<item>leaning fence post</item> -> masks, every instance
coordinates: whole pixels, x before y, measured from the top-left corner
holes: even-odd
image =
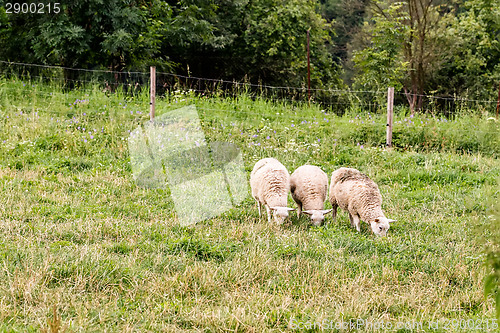
[[[150,120],[153,121],[155,117],[155,105],[156,85],[156,70],[155,66],[151,66],[150,69]]]
[[[391,148],[392,146],[392,139],[393,117],[393,113],[394,91],[394,87],[390,87],[388,88],[387,109],[387,123],[386,128],[387,126],[386,141],[386,147]]]

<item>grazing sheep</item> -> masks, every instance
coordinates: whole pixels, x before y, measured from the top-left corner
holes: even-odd
[[[343,209],[348,211],[351,224],[360,232],[360,219],[370,224],[372,230],[376,235],[385,236],[390,226],[389,223],[395,222],[395,220],[387,219],[381,209],[382,198],[377,184],[368,177],[356,169],[343,167],[337,170],[332,173],[330,189],[329,200],[333,208],[333,219],[335,220],[338,205]]]
[[[326,173],[322,171],[319,167],[310,165],[303,165],[295,170],[291,176],[290,181],[290,188],[292,197],[298,206],[297,215],[299,218],[301,212],[310,215],[311,220],[313,225],[318,226],[322,224],[324,220],[325,215],[333,210],[332,209],[324,210],[324,203],[327,197],[328,183],[328,177]]]
[[[250,180],[250,184],[253,196],[257,202],[260,217],[261,215],[261,204],[266,208],[269,223],[271,220],[271,210],[273,211],[274,219],[277,224],[282,224],[288,216],[288,212],[295,209],[287,207],[287,200],[289,188],[289,181],[290,177],[287,169],[277,160],[273,158],[265,158],[258,161],[255,165],[251,173]]]

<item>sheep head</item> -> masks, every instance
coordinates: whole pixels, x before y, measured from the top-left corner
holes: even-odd
[[[319,226],[322,225],[326,214],[332,211],[332,209],[327,209],[329,210],[306,210],[302,212],[308,215],[309,215],[313,225],[315,226]]]
[[[274,219],[275,221],[278,225],[283,224],[285,219],[287,218],[289,214],[288,212],[291,211],[295,210],[294,208],[282,207],[269,207],[273,212]]]
[[[386,236],[387,232],[388,231],[390,227],[390,223],[392,223],[396,221],[397,220],[387,219],[386,217],[382,216],[382,217],[375,218],[375,220],[374,221],[370,223],[372,231],[377,235],[380,236]]]

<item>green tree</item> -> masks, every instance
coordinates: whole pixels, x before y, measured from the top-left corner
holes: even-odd
[[[310,30],[311,41],[310,46],[311,52],[312,84],[317,88],[341,85],[338,66],[333,63],[331,55],[328,53],[327,46],[331,41],[329,34],[332,28],[321,16],[316,2],[308,0],[242,0],[236,1],[218,0],[214,15],[207,17],[213,28],[213,43],[192,43],[188,49],[189,53],[181,53],[178,62],[185,61],[193,73],[201,76],[240,80],[245,78],[255,83],[260,82],[273,85],[300,86],[306,85],[307,68],[306,41],[307,30]]]
[[[157,0],[87,0],[79,1],[73,0],[61,4],[61,13],[48,15],[32,14],[17,14],[1,15],[0,25],[0,56],[5,59],[84,68],[106,68],[120,71],[126,69],[144,69],[147,65],[155,64],[163,69],[171,69],[174,63],[170,58],[168,52],[162,52],[171,45],[182,48],[191,43],[209,40],[212,35],[213,26],[201,17],[208,12],[209,5],[202,8],[187,1],[177,1],[172,5],[165,1]]]
[[[433,0],[421,0],[391,1],[373,0],[371,4],[372,19],[365,24],[364,32],[368,37],[366,47],[354,53],[354,61],[359,71],[359,77],[355,80],[358,85],[379,87],[388,84],[404,90],[412,112],[422,107],[422,96],[427,87],[428,74],[441,64],[442,46],[439,42],[440,34],[448,21],[443,18],[447,17],[449,11],[445,5]]]
[[[254,82],[300,86],[306,84],[306,31],[311,30],[312,81],[316,88],[341,85],[338,67],[334,64],[326,46],[330,43],[331,25],[321,18],[318,4],[311,0],[180,0],[174,1],[152,0],[73,0],[63,4],[61,13],[54,15],[5,15],[0,12],[0,57],[4,59],[85,68],[106,68],[116,70],[135,69],[144,70],[146,66],[154,64],[165,70],[205,77],[241,80],[245,77]]]
[[[239,43],[239,54],[250,56],[249,67],[254,69],[253,74],[264,81],[295,86],[305,85],[307,69],[306,56],[306,40],[307,30],[310,30],[310,44],[312,64],[311,78],[315,87],[320,88],[334,80],[333,62],[325,46],[330,41],[329,34],[331,27],[316,11],[316,5],[313,1],[303,0],[259,0],[249,2],[247,6],[248,11],[245,20],[245,30],[241,32]]]
[[[322,16],[333,26],[329,33],[333,43],[327,43],[328,52],[332,55],[333,61],[341,64],[344,70],[344,79],[347,84],[351,83],[354,72],[351,53],[349,51],[354,38],[362,28],[369,0],[320,0]]]
[[[500,78],[500,0],[467,0],[462,5],[459,12],[443,33],[443,57],[442,66],[432,79],[435,90],[443,94],[454,95],[467,95],[473,98],[496,100]]]
[[[355,84],[364,89],[373,89],[380,90],[393,85],[397,91],[403,87],[404,78],[408,68],[408,63],[405,59],[402,53],[403,45],[409,38],[410,30],[406,23],[407,16],[403,9],[403,3],[396,3],[390,5],[387,9],[383,10],[380,15],[374,15],[371,22],[365,22],[364,28],[367,38],[365,42],[366,47],[361,50],[354,52],[353,59],[359,71],[359,76],[355,78]]]

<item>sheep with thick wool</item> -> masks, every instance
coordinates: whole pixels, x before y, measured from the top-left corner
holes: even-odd
[[[300,217],[301,212],[309,215],[313,225],[318,226],[322,224],[326,214],[332,211],[332,209],[324,210],[324,203],[327,197],[328,185],[328,175],[317,166],[309,165],[303,165],[296,169],[292,174],[290,178],[290,189],[292,197],[298,206],[297,212],[297,216]]]
[[[271,220],[271,212],[272,210],[274,219],[277,224],[282,224],[288,216],[288,212],[295,209],[287,207],[287,201],[290,184],[290,176],[288,170],[277,160],[273,158],[265,158],[258,161],[255,165],[250,176],[250,183],[252,195],[257,202],[260,217],[262,204],[266,209],[269,223]]]
[[[335,220],[338,206],[348,212],[351,224],[360,232],[360,219],[370,224],[372,230],[376,235],[385,236],[390,227],[390,223],[395,222],[395,220],[387,219],[381,209],[382,199],[378,186],[367,176],[356,169],[343,167],[337,170],[332,173],[330,188],[329,199],[333,209],[333,219]]]

